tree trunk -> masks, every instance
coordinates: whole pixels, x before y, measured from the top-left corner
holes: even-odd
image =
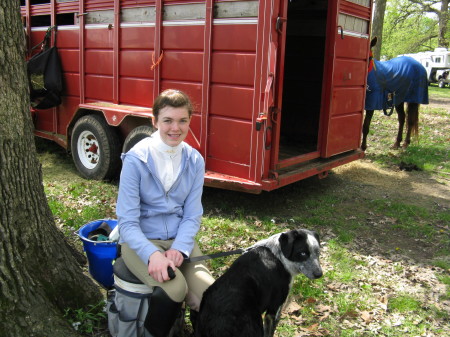
[[[375,5],[375,10],[372,23],[372,29],[371,36],[372,38],[376,36],[378,40],[376,45],[372,49],[373,55],[375,59],[379,60],[381,55],[382,40],[383,34],[384,17],[385,13],[386,5],[386,0],[376,0]]]
[[[63,317],[66,308],[81,308],[89,304],[97,304],[102,297],[98,288],[91,279],[84,274],[64,236],[56,227],[43,190],[41,168],[36,155],[31,117],[29,109],[28,84],[24,54],[25,38],[19,10],[20,1],[0,1],[0,193],[0,334],[13,337],[34,336],[74,336],[78,335]]]
[[[443,47],[448,48],[449,46],[449,41],[447,41],[446,36],[449,17],[449,0],[442,0],[441,4],[441,8],[439,18],[439,26],[438,45],[439,47]]]

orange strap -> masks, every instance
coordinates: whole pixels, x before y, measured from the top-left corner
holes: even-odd
[[[164,52],[163,50],[160,56],[156,62],[155,61],[155,56],[153,52],[152,55],[152,63],[151,70],[154,70],[156,66],[158,66],[161,61],[162,61],[164,53]]]

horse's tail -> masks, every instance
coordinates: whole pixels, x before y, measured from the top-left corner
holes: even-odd
[[[420,104],[416,103],[409,103],[407,104],[407,108],[408,124],[412,135],[417,137],[419,133],[419,110]]]

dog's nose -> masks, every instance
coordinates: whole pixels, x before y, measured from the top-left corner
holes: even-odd
[[[317,270],[319,271],[314,271],[313,274],[314,278],[318,279],[319,278],[323,276],[323,274],[322,270]]]

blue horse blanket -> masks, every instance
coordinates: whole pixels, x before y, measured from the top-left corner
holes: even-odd
[[[365,110],[384,110],[405,102],[411,103],[428,104],[428,83],[426,69],[417,61],[410,57],[402,56],[390,60],[382,62],[374,60],[374,66],[368,75],[365,105]]]

